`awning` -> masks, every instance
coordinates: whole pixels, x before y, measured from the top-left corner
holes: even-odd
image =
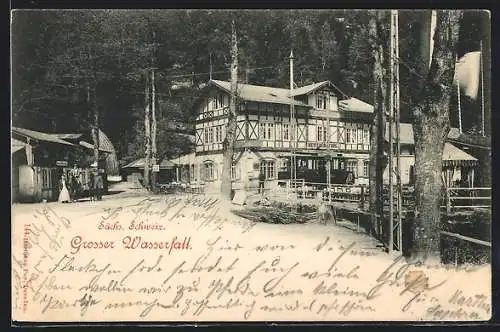
[[[16,127],[12,127],[11,132],[17,135],[22,136],[36,140],[48,142],[61,144],[66,145],[73,146],[75,145],[71,143],[61,139],[56,136],[57,135],[40,132],[35,131],[23,128]]]
[[[451,167],[476,166],[478,162],[477,159],[464,151],[454,146],[453,144],[446,142],[444,146],[443,153],[443,166],[447,167]]]

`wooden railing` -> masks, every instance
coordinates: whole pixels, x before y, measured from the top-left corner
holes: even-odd
[[[445,208],[448,213],[455,209],[480,208],[491,208],[491,188],[483,187],[468,188],[456,187],[451,187],[446,189],[443,208]]]
[[[459,258],[467,246],[471,246],[478,245],[488,252],[486,254],[488,262],[490,260],[489,256],[491,249],[491,242],[481,240],[455,233],[445,231],[441,231],[441,235],[449,238],[457,242],[452,246],[449,247],[453,248],[454,264],[457,265],[459,264]],[[478,248],[476,247],[474,257],[476,259],[480,258],[477,252]],[[484,263],[484,259],[483,262],[475,262],[478,263]],[[479,253],[481,253],[481,249],[479,249]],[[465,241],[466,245],[463,245]]]
[[[363,206],[368,197],[369,191],[367,186],[361,185],[331,184],[329,188],[326,183],[321,183],[307,182],[303,179],[298,179],[294,181],[288,180],[286,183],[287,194],[294,194],[299,199],[320,199],[323,201],[334,202],[332,201],[343,202],[348,202],[357,203]]]

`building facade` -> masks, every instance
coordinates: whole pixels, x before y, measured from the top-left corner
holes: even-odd
[[[318,169],[325,166],[325,155],[332,155],[332,169],[346,169],[355,173],[355,183],[368,183],[368,170],[370,143],[370,135],[369,130],[373,112],[372,106],[354,98],[350,98],[329,81],[325,81],[294,89],[292,99],[289,89],[276,88],[243,84],[238,84],[238,102],[236,118],[237,123],[234,161],[231,174],[235,188],[251,187],[255,186],[259,171],[264,172],[269,187],[276,185],[279,172],[289,169],[293,144],[296,142],[296,152],[297,168]],[[230,82],[213,80],[207,85],[205,96],[198,105],[198,114],[195,125],[196,135],[196,147],[194,163],[184,168],[189,170],[184,176],[182,180],[201,181],[210,187],[220,188],[223,158],[222,151],[228,121]],[[293,105],[297,127],[292,126],[290,118],[291,105]]]

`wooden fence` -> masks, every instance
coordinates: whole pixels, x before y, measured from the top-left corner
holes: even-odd
[[[444,204],[442,206],[449,214],[453,210],[461,209],[478,208],[491,208],[491,188],[481,187],[469,188],[455,187],[451,187],[446,189],[444,200]]]
[[[320,183],[306,182],[302,178],[295,181],[288,181],[286,184],[287,195],[291,194],[295,194],[298,199],[313,199],[320,198],[324,201],[333,202],[345,202],[358,203],[361,209],[366,206],[369,199],[369,187],[365,185],[354,185],[332,184],[329,189],[325,183]],[[475,208],[487,208],[491,207],[491,188],[481,187],[470,188],[452,187],[446,189],[442,202],[441,208],[445,208],[449,214],[452,210]],[[413,186],[403,185],[401,194],[402,200],[402,207],[404,211],[412,211],[415,203],[414,190]],[[384,188],[384,202],[388,205],[388,189],[386,185]]]

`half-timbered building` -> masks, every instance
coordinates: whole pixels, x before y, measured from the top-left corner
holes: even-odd
[[[295,141],[297,166],[312,169],[324,167],[326,154],[333,155],[332,167],[346,169],[354,172],[357,183],[368,183],[369,126],[373,112],[373,107],[357,99],[349,97],[328,80],[294,89],[291,98],[289,89],[243,84],[238,84],[237,89],[238,98],[236,119],[237,123],[234,161],[231,175],[235,187],[252,186],[261,170],[271,186],[276,182],[278,173],[290,167],[290,155]],[[195,163],[190,168],[189,181],[198,180],[219,187],[222,169],[222,151],[229,110],[230,82],[211,79],[206,88],[206,93],[198,105],[198,114],[195,125],[196,135]],[[297,124],[296,132],[292,133],[290,110],[292,103]]]

